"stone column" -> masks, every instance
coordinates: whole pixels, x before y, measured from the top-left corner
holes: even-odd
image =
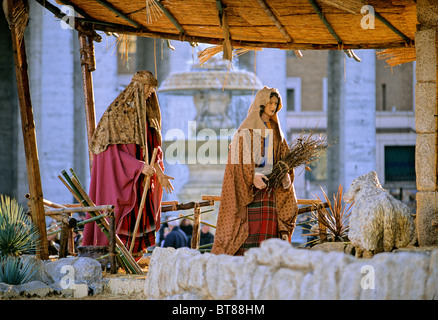
[[[17,182],[16,175],[18,167],[17,162],[17,140],[20,132],[18,127],[19,109],[17,98],[17,90],[15,78],[14,61],[13,51],[11,39],[11,34],[4,14],[0,18],[0,32],[3,36],[0,39],[0,50],[2,58],[2,64],[0,64],[0,134],[1,138],[0,141],[0,164],[0,194],[4,194],[16,198],[21,203],[25,202],[23,197],[19,198],[17,192]]]
[[[417,138],[416,147],[416,161],[417,205],[417,213],[416,222],[419,246],[425,246],[438,245],[438,207],[437,154],[438,127],[437,108],[437,44],[437,30],[438,4],[425,0],[417,0],[417,18],[419,23],[415,37],[416,57],[417,61],[416,66],[416,88],[415,111]]]
[[[336,141],[328,150],[327,165],[328,174],[327,189],[327,194],[331,199],[341,183],[345,192],[353,179],[376,168],[376,148],[375,119],[375,50],[357,50],[357,54],[363,61],[357,62],[351,58],[345,57],[343,52],[329,52],[328,65],[328,90],[329,94],[327,115],[328,119],[327,129],[329,142]],[[345,75],[344,72],[344,58],[345,60]]]
[[[30,15],[29,24],[26,30],[26,42],[29,38],[27,50],[31,96],[35,117],[35,128],[37,137],[39,161],[42,185],[44,197],[52,201],[60,203],[72,202],[73,198],[69,191],[62,184],[58,177],[62,170],[68,170],[74,166],[74,100],[73,77],[73,39],[73,30],[62,25],[60,20],[54,19],[53,15],[36,2],[30,2]],[[19,196],[23,197],[26,191],[19,189]],[[19,153],[23,153],[23,149],[19,149]],[[24,183],[19,180],[19,184]]]

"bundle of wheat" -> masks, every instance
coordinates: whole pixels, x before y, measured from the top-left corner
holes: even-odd
[[[293,169],[305,165],[307,170],[311,169],[307,166],[311,163],[317,160],[323,150],[325,150],[328,146],[326,141],[326,137],[319,134],[318,137],[315,137],[316,133],[314,129],[306,136],[304,131],[300,134],[298,138],[294,139],[289,146],[290,151],[275,164],[271,173],[267,175],[268,179],[268,188],[274,188],[281,186],[281,182],[285,175]]]

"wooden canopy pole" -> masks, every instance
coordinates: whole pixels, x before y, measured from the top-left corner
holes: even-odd
[[[37,227],[39,232],[40,240],[39,248],[37,250],[37,258],[44,260],[49,259],[46,231],[45,215],[43,201],[43,196],[39,166],[35,126],[31,101],[28,73],[28,69],[25,45],[24,37],[20,38],[17,32],[18,31],[13,18],[14,8],[15,1],[7,0],[9,21],[14,57],[18,95],[25,152],[28,181],[29,186],[31,214],[33,222]]]
[[[83,24],[78,24],[80,51],[82,74],[84,97],[87,131],[87,137],[88,145],[89,147],[96,125],[95,108],[92,73],[96,69],[95,62],[93,41],[101,42],[101,38],[89,25]],[[93,159],[93,154],[89,149],[89,165],[91,170]]]

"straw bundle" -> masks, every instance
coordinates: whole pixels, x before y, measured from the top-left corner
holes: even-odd
[[[154,1],[156,0],[146,0],[146,9],[145,7],[146,13],[146,21],[148,24],[152,23],[160,18],[163,12],[156,2]]]
[[[414,61],[416,60],[416,51],[415,47],[410,47],[408,48],[400,48],[386,49],[376,53],[379,60],[386,60],[387,63],[392,67],[401,64]]]
[[[217,46],[212,46],[207,48],[203,50],[198,53],[198,59],[201,66],[215,55],[223,51],[223,45],[215,45]],[[253,50],[256,51],[260,51],[263,49],[259,47],[234,47],[232,59],[233,57],[233,59],[240,56],[241,55]]]
[[[268,188],[276,188],[281,186],[281,182],[285,175],[294,168],[300,167],[302,165],[306,165],[306,171],[311,169],[307,166],[318,159],[322,151],[327,148],[326,137],[321,136],[315,137],[315,129],[309,135],[305,136],[303,131],[298,138],[294,139],[289,146],[290,151],[277,162],[274,166],[271,174],[267,175],[268,179]]]

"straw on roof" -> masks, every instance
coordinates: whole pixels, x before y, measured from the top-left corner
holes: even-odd
[[[61,3],[71,5],[83,16],[85,21],[94,23],[95,30],[114,32],[143,36],[222,45],[224,40],[224,28],[228,27],[232,46],[290,49],[328,49],[395,48],[413,46],[417,22],[416,15],[416,4],[414,0],[371,0],[366,3],[374,7],[376,16],[374,29],[363,29],[360,24],[364,15],[357,11],[364,1],[358,0],[341,1],[337,0],[242,0],[238,1],[228,0],[217,1],[207,0],[166,0],[158,1],[148,0],[147,3],[155,2],[164,14],[158,14],[154,5],[154,19],[150,19],[151,13],[147,14],[146,0],[56,0]],[[224,11],[226,13],[228,25],[224,27],[222,19]],[[36,0],[42,4],[51,0]]]

